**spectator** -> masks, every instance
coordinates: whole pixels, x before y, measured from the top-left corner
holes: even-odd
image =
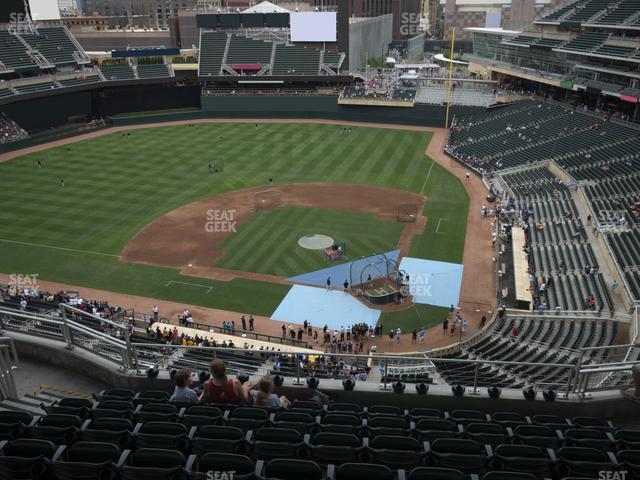
[[[192,379],[191,372],[187,370],[180,370],[174,377],[175,388],[173,396],[173,401],[186,402],[198,402],[198,397],[196,393],[190,386],[192,383]]]
[[[11,119],[4,113],[0,113],[0,144],[8,143],[23,139],[28,137],[28,133],[23,129],[15,122]]]
[[[266,376],[261,379],[257,385],[258,389],[249,391],[250,399],[253,405],[272,408],[287,407],[290,405],[290,401],[284,396],[279,397],[273,393],[274,387],[272,377]]]
[[[203,392],[200,399],[206,402],[213,403],[223,403],[235,405],[248,402],[248,396],[247,392],[251,387],[248,382],[243,385],[236,379],[231,379],[226,376],[226,366],[222,360],[216,359],[211,364],[209,369],[212,377],[203,386]]]

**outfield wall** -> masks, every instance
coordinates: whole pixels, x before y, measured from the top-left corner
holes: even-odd
[[[444,127],[446,108],[442,106],[428,105],[417,105],[412,108],[342,105],[337,104],[337,96],[302,97],[298,96],[202,96],[201,101],[202,112],[208,117],[229,118],[317,118],[334,120],[402,124],[435,127]],[[471,114],[479,111],[479,107],[452,107],[450,111],[450,120],[455,116]]]
[[[124,113],[185,108],[189,107],[202,108],[196,112],[150,115],[112,120],[114,125],[127,125],[208,118],[292,118],[366,122],[435,127],[444,127],[446,107],[435,105],[417,105],[412,108],[345,105],[338,105],[336,96],[201,96],[200,85],[182,86],[150,85],[131,86],[127,85],[39,97],[4,105],[0,109],[31,133],[43,134],[68,123],[72,117],[105,118]],[[0,146],[0,153],[15,150],[44,142],[48,135],[42,135],[43,139],[33,138]],[[481,107],[451,107],[450,120],[457,116],[479,112]],[[59,136],[71,136],[73,132]]]
[[[257,118],[280,119],[315,119],[408,125],[443,128],[447,111],[444,107],[422,105],[411,108],[401,107],[387,107],[344,105],[337,105],[337,97],[244,97],[217,97],[203,97],[203,106],[201,111],[184,113],[151,115],[146,114],[138,117],[114,118],[109,120],[116,126],[210,118],[227,118],[234,119]],[[452,107],[450,111],[450,121],[456,116],[478,113],[479,107]],[[208,99],[214,99],[211,104]]]

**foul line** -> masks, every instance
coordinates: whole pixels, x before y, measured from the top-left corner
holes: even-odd
[[[172,281],[171,279],[165,286],[165,288],[171,285],[172,284],[180,284],[198,287],[205,288],[207,288],[207,292],[205,293],[209,294],[213,288],[213,287],[206,285],[197,284],[193,283],[177,281]]]
[[[429,170],[426,178],[424,182],[421,190],[420,193],[423,194],[427,183],[431,173],[435,161],[432,160],[432,163]]]
[[[440,232],[439,230],[442,219],[443,220],[447,221],[449,219],[443,218],[439,218],[439,220],[436,229],[435,233],[438,234],[446,234],[446,232]]]
[[[119,258],[119,255],[105,253],[101,252],[89,251],[77,249],[62,247],[53,246],[49,245],[27,242],[18,241],[0,238],[0,242],[12,243],[15,244],[31,246],[46,248],[57,250],[73,252],[104,256],[116,258]]]

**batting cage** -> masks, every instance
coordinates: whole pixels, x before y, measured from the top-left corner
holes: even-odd
[[[282,192],[277,189],[271,189],[265,191],[259,192],[254,195],[254,210],[268,210],[277,208],[282,206]]]
[[[350,264],[349,281],[352,286],[364,285],[380,279],[387,279],[394,280],[397,269],[397,261],[387,257],[384,253],[381,253],[372,255],[359,257]]]
[[[350,283],[353,290],[357,296],[374,305],[386,305],[392,303],[398,303],[405,296],[401,289],[402,285],[398,280],[398,263],[393,259],[389,258],[383,253],[361,257],[353,261],[350,268]]]
[[[418,212],[418,205],[414,204],[403,204],[398,206],[397,213],[397,221],[402,222],[408,223],[415,222],[417,218]]]

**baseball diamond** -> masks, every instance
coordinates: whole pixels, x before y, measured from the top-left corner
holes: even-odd
[[[223,480],[501,480],[640,479],[640,433],[637,408],[640,395],[640,0],[566,0],[498,2],[391,0],[1,0],[0,5],[0,480]]]

